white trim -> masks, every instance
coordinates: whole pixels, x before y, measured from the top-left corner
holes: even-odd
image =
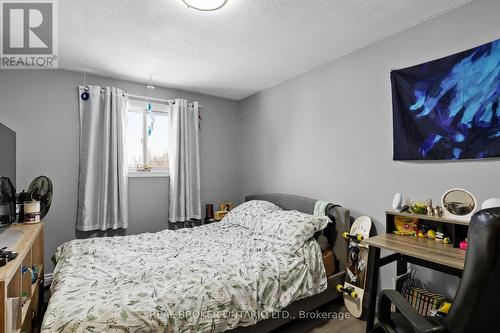
[[[169,176],[169,172],[167,171],[159,171],[143,172],[133,171],[129,171],[128,173],[128,177],[131,178],[157,178],[159,177],[164,178],[168,178]]]

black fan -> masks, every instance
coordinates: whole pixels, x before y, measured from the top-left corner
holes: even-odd
[[[40,201],[40,219],[43,219],[47,214],[49,210],[52,201],[53,189],[51,180],[45,176],[39,176],[34,179],[29,186],[28,191],[31,195],[32,200]]]

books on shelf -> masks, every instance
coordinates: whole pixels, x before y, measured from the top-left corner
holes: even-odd
[[[430,292],[422,288],[410,288],[410,289],[406,291],[404,295],[407,300],[418,312],[424,316],[431,316],[447,298],[439,294]]]

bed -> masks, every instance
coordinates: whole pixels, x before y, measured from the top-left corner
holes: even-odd
[[[334,289],[337,283],[342,283],[345,267],[345,243],[337,240],[343,231],[347,231],[349,223],[349,211],[331,204],[326,207],[326,214],[333,220],[323,232],[333,246],[338,260],[339,273],[326,277],[318,242],[313,238],[308,239],[296,251],[286,252],[277,247],[268,239],[261,239],[252,231],[234,223],[215,223],[194,228],[118,237],[108,237],[71,241],[59,247],[55,255],[57,263],[51,287],[52,294],[42,325],[42,332],[251,332],[267,332],[288,322],[299,311],[310,311],[340,296]],[[303,197],[280,194],[264,194],[245,197],[248,202],[264,201],[272,203],[288,211],[294,210],[312,214],[316,200]],[[282,317],[273,315],[284,309],[290,315]]]

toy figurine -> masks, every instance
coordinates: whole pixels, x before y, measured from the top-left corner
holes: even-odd
[[[441,241],[442,242],[444,238],[444,230],[442,226],[438,226],[435,234],[435,238],[437,241]]]
[[[426,199],[426,205],[427,215],[430,216],[434,216],[435,214],[435,212],[432,205],[432,199],[428,199],[427,201]]]
[[[426,202],[417,201],[417,202],[412,203],[410,207],[412,213],[417,214],[424,214],[424,216],[427,212],[427,208]]]
[[[410,213],[411,200],[408,198],[407,198],[404,205],[402,206],[401,211],[403,213]]]
[[[427,238],[432,239],[436,239],[436,231],[432,229],[429,229],[426,234]]]
[[[443,216],[443,212],[440,206],[438,204],[435,208],[434,206],[434,216],[442,218],[441,217]]]
[[[417,237],[422,238],[426,238],[427,236],[427,232],[429,231],[429,227],[426,225],[425,224],[421,224],[417,233]]]

